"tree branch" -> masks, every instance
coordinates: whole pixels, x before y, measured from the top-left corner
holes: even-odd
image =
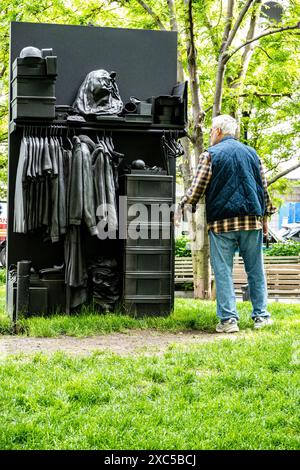
[[[294,158],[295,157],[292,157],[286,160],[286,159],[283,160],[281,159],[275,164],[270,168],[266,169],[265,174],[265,175],[271,171],[271,172],[278,168],[278,166],[279,166],[284,162],[286,163]]]
[[[204,26],[208,29],[209,35],[210,38],[216,55],[216,59],[218,59],[218,40],[213,30],[214,28],[210,22],[208,17],[205,11],[204,12],[204,22],[203,20]]]
[[[0,77],[1,79],[4,75],[6,71],[7,66],[5,65],[7,64],[4,64],[0,72]]]
[[[231,27],[233,16],[234,0],[228,0],[226,18],[226,22],[223,34],[222,41],[219,53],[218,65],[216,75],[216,80],[213,109],[212,117],[219,115],[221,111],[221,106],[223,90],[223,83],[225,71],[226,61],[224,60],[226,56],[225,53],[226,49],[225,48],[227,42]]]
[[[176,14],[174,0],[167,0],[169,10],[170,20],[170,26],[172,31],[178,31],[178,26],[176,16]]]
[[[252,93],[243,93],[238,96],[243,97],[250,96],[265,97],[287,97],[291,98],[292,97],[292,93],[264,93],[254,92]]]
[[[220,54],[221,56],[224,50],[225,52],[225,46],[228,39],[229,33],[230,33],[233,16],[234,0],[228,0],[226,18],[226,22],[223,34],[223,36],[220,50]]]
[[[274,60],[272,58],[265,49],[260,46],[256,46],[257,48],[262,50],[267,56],[270,60]]]
[[[240,12],[240,13],[229,35],[224,47],[224,52],[227,51],[228,47],[230,47],[231,44],[245,16],[251,5],[251,3],[255,0],[247,0],[246,4],[244,6]]]
[[[178,26],[176,13],[176,9],[175,0],[167,0],[169,10],[170,22],[170,26],[172,31],[174,31],[178,32]],[[178,82],[182,82],[186,79],[185,78],[183,63],[181,51],[181,47],[178,48],[177,57],[177,78]],[[179,33],[178,35],[178,45],[182,46],[181,45],[181,41]]]
[[[147,3],[142,0],[136,0],[144,9],[146,11],[151,15],[161,30],[166,30],[166,28],[161,21],[159,17],[151,8]]]
[[[185,17],[186,27],[186,43],[188,64],[188,68],[190,79],[190,86],[192,98],[193,127],[193,131],[192,140],[193,138],[196,156],[201,154],[203,146],[203,141],[202,124],[204,116],[201,103],[197,71],[196,56],[196,51],[194,35],[194,27],[192,5],[192,0],[184,0],[186,7],[186,13]]]
[[[210,105],[209,107],[204,110],[204,114],[205,114],[211,110],[212,108],[213,110],[213,105]]]
[[[215,27],[219,26],[221,20],[223,9],[223,0],[220,0],[220,8],[219,17],[217,22],[216,25],[212,25],[212,28],[217,28]]]
[[[247,41],[241,45],[232,52],[226,56],[226,62],[237,52],[242,48],[255,41],[257,41],[263,37],[278,33],[285,31],[289,31],[293,30],[300,29],[300,22],[297,23],[297,24],[293,26],[283,27],[276,30],[271,31],[261,34],[258,36],[248,41]]]
[[[232,82],[231,88],[237,88],[243,86],[244,81],[248,70],[249,65],[254,49],[254,45],[247,45],[244,50],[242,57],[241,62],[238,73],[237,79]],[[250,40],[254,37],[257,21],[261,10],[261,6],[262,0],[255,0],[254,4],[257,8],[253,10],[250,20],[249,28],[247,33],[246,40]],[[237,105],[241,105],[240,101]]]
[[[276,182],[277,180],[281,178],[287,174],[300,167],[300,160],[299,162],[288,169],[283,171],[272,178],[267,182],[269,186]]]

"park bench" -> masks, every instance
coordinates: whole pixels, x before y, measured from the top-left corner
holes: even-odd
[[[293,264],[300,264],[300,256],[264,256],[264,264],[288,264],[286,265]],[[234,263],[237,264],[243,264],[243,260],[241,256],[235,256],[234,259]]]
[[[268,296],[278,298],[285,297],[300,298],[300,256],[276,257],[269,257],[265,256],[264,261],[266,277],[268,289]],[[187,282],[193,282],[192,257],[183,258],[175,257],[175,284],[179,284]],[[236,295],[242,296],[244,291],[247,284],[247,276],[244,267],[243,261],[241,257],[235,256],[234,260],[233,277]]]
[[[193,282],[193,270],[192,257],[188,256],[190,257],[175,257],[175,283],[181,284],[187,282]]]
[[[300,256],[264,256],[264,264],[269,297],[300,297]],[[236,256],[234,260],[233,276],[235,289],[238,296],[246,292],[246,289],[242,287],[247,285],[247,276],[245,271],[242,257]]]

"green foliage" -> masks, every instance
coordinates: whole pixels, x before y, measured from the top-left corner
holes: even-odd
[[[0,285],[3,284],[5,284],[6,280],[6,269],[5,269],[1,267],[0,268]]]
[[[277,242],[279,243],[273,244],[271,248],[265,250],[265,255],[270,256],[296,256],[300,254],[300,242],[292,241],[288,241],[284,243]]]
[[[120,27],[120,24],[124,24],[122,17],[124,13],[121,6],[116,6],[117,2],[112,6],[111,0],[87,0],[84,2],[77,0],[65,1],[67,0],[27,0],[20,2],[16,0],[1,0],[0,19],[0,132],[0,199],[6,199],[7,195],[7,166],[8,156],[7,151],[8,129],[8,99],[9,77],[9,40],[10,22],[17,21],[40,23],[50,23],[80,25],[96,25],[101,26]]]
[[[222,112],[241,116],[241,139],[244,140],[247,131],[247,142],[256,148],[268,170],[268,179],[279,172],[279,164],[296,156],[299,148],[300,123],[299,114],[300,104],[299,81],[300,51],[300,39],[299,32],[284,32],[267,36],[253,43],[254,49],[246,76],[240,81],[241,64],[244,48],[240,49],[228,62],[224,82]],[[24,21],[117,27],[171,30],[171,21],[168,3],[164,0],[148,0],[144,3],[133,0],[87,0],[83,2],[79,0],[28,0],[20,2],[16,0],[1,0],[0,17],[0,198],[6,198],[7,160],[8,90],[9,25],[11,21]],[[196,63],[199,79],[199,85],[202,108],[206,110],[204,118],[204,146],[208,146],[208,131],[211,125],[211,110],[214,98],[217,64],[226,18],[226,3],[215,0],[204,0],[200,2],[192,2],[194,22],[195,43],[197,51]],[[188,80],[186,31],[187,27],[187,4],[182,0],[175,0],[175,14],[178,30],[178,59],[183,66],[185,75]],[[282,22],[275,27],[293,25],[299,22],[300,0],[292,0],[285,6]],[[232,44],[231,52],[244,42],[249,25],[250,17],[257,5],[253,2]],[[280,205],[281,201],[278,194],[286,194],[289,190],[287,182],[278,182],[272,189],[275,204]],[[261,21],[257,34],[269,30],[275,26],[265,19]],[[189,101],[190,130],[194,126],[191,107],[192,99],[190,94]],[[242,2],[235,2],[235,20],[242,7]]]
[[[191,282],[184,282],[180,284],[179,285],[179,290],[188,291],[192,291],[194,288],[194,284]]]
[[[268,171],[267,177],[270,178],[280,171],[280,163],[288,160],[298,154],[300,129],[299,118],[300,100],[299,87],[300,41],[299,34],[285,32],[279,34],[271,35],[253,43],[254,49],[246,76],[239,82],[239,76],[244,48],[232,56],[227,65],[224,82],[222,112],[230,114],[236,112],[241,118],[241,140],[245,139],[244,131],[247,131],[247,143],[256,148]],[[213,0],[207,0],[193,3],[194,31],[197,52],[197,66],[202,107],[206,112],[204,120],[204,146],[208,146],[208,131],[211,126],[211,109],[214,99],[217,64],[226,17],[226,3]],[[127,27],[158,28],[157,17],[161,20],[165,28],[170,29],[167,2],[150,0],[146,2],[154,14],[149,14],[136,0],[129,0],[122,3],[126,12],[126,23]],[[178,28],[178,58],[183,65],[186,76],[188,78],[185,34],[187,26],[187,4],[181,0],[175,0],[176,17]],[[282,22],[277,25],[271,24],[268,19],[260,19],[260,25],[256,35],[271,28],[297,24],[299,20],[299,0],[290,2],[285,8]],[[243,43],[248,30],[251,14],[258,6],[254,4],[248,11],[232,45],[231,51]],[[287,184],[278,184],[272,190],[275,205],[281,205],[279,194],[287,194],[289,188]],[[236,2],[235,20],[242,7],[242,2]],[[191,132],[195,124],[191,119],[189,127]],[[191,108],[188,115],[192,118]],[[190,94],[189,103],[193,101]]]
[[[285,201],[285,197],[286,197],[293,191],[296,186],[299,186],[299,181],[291,180],[290,180],[286,178],[280,178],[270,186],[269,186],[268,190],[273,203],[276,207],[280,208]],[[267,178],[268,178],[268,173],[266,174]]]
[[[7,200],[7,170],[8,168],[7,163],[8,157],[7,153],[1,153],[0,151],[0,200],[4,201]]]
[[[182,257],[190,257],[191,255],[191,251],[187,246],[188,242],[189,244],[189,240],[187,237],[183,236],[176,238],[175,243],[175,256]]]

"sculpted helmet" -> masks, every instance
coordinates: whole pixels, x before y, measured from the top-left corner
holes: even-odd
[[[27,46],[22,49],[20,53],[20,58],[34,57],[41,58],[42,58],[42,54],[41,50],[35,47],[31,46]]]

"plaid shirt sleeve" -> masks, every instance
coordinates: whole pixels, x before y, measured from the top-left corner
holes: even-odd
[[[212,171],[211,158],[209,153],[206,151],[200,155],[199,162],[197,167],[196,172],[190,187],[182,198],[179,204],[182,210],[185,204],[190,204],[194,207],[203,195],[211,179]]]
[[[265,216],[270,216],[275,213],[277,209],[272,203],[267,187],[268,187],[267,180],[265,174],[265,170],[263,165],[260,159],[259,158],[260,165],[260,169],[263,186],[264,190],[265,206]]]

